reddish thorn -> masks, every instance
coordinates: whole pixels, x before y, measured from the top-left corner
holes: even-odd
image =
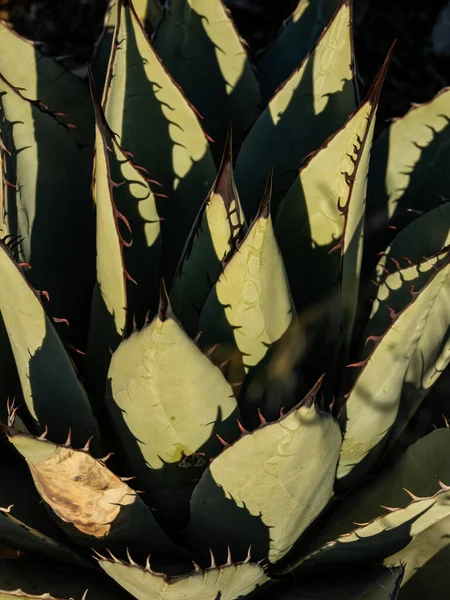
[[[239,429],[242,433],[248,433],[248,432],[242,425],[239,420],[240,419],[236,419]]]
[[[264,417],[261,412],[259,408],[258,409],[258,414],[260,421],[261,424],[263,425],[267,423],[266,419]]]
[[[70,325],[69,321],[65,318],[61,318],[53,317],[52,318],[55,323],[63,323],[67,325],[67,326],[71,326]]]
[[[408,266],[414,266],[414,264],[408,257],[404,256],[401,257],[407,262]]]
[[[355,363],[354,363],[347,365],[347,368],[351,368],[356,367],[354,368],[361,367],[362,367],[366,365],[368,361],[368,359],[365,359],[359,362]]]
[[[220,442],[224,447],[228,447],[231,445],[223,439],[219,434],[216,434],[216,436]]]
[[[219,367],[221,370],[230,363],[232,359],[230,358],[225,360],[219,364]]]
[[[390,257],[390,258],[395,265],[397,269],[397,270],[401,270],[401,266],[399,262],[396,259],[392,257]]]
[[[372,341],[376,344],[374,345],[378,344],[383,337],[383,335],[370,335],[372,336],[368,336],[365,342],[365,346],[366,345],[370,342],[368,341]]]
[[[219,344],[214,344],[210,349],[205,352],[205,354],[209,359],[213,353],[219,346]]]

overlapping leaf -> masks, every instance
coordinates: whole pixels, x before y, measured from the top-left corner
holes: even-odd
[[[94,197],[97,215],[97,282],[94,292],[87,363],[91,381],[101,396],[104,391],[105,380],[112,350],[116,349],[126,331],[127,319],[142,324],[148,311],[155,306],[155,282],[158,276],[160,240],[160,222],[154,194],[145,175],[138,170],[120,146],[106,123],[94,93],[96,116],[96,157],[94,173]]]
[[[257,65],[258,79],[260,83],[264,100],[268,101],[280,84],[287,79],[298,66],[316,42],[323,29],[327,26],[339,4],[339,0],[299,0],[297,5],[290,18],[286,20],[275,41],[264,50],[258,58]]]
[[[258,83],[245,49],[234,24],[230,19],[222,0],[172,0],[154,41],[155,47],[165,66],[203,117],[203,125],[206,131],[215,141],[214,149],[217,159],[221,156],[229,123],[232,123],[235,141],[238,147],[248,130],[259,115],[261,101]]]
[[[169,197],[164,204],[163,216],[165,220],[163,234],[168,243],[164,256],[166,277],[171,278],[185,241],[200,207],[216,176],[216,170],[207,139],[193,108],[185,99],[182,92],[164,68],[146,35],[132,6],[127,1],[120,1],[118,18],[104,99],[106,118],[113,131],[119,135],[121,146],[133,154],[137,163],[146,168],[150,175],[164,186],[164,193]]]
[[[287,330],[291,322],[294,312],[289,286],[280,252],[275,238],[270,211],[271,179],[269,179],[259,213],[242,242],[225,267],[223,272],[211,291],[200,315],[199,327],[202,334],[200,340],[203,345],[220,344],[219,350],[215,352],[214,357],[232,361],[228,366],[229,380],[235,383],[241,382],[246,373],[263,359],[271,345],[278,341]]]
[[[147,550],[156,549],[161,553],[173,552],[175,548],[159,527],[149,509],[135,492],[122,480],[108,469],[102,460],[96,460],[88,452],[89,443],[82,450],[75,450],[70,445],[70,435],[65,445],[57,445],[43,438],[36,438],[9,428],[1,427],[9,440],[26,460],[36,488],[43,499],[56,517],[58,525],[75,541],[91,546],[103,541],[110,547],[128,545]]]
[[[362,370],[346,401],[344,423],[345,434],[337,477],[343,480],[343,485],[350,485],[369,470],[387,442],[390,431],[396,420],[402,395],[407,389],[416,402],[421,400],[450,360],[449,336],[450,328],[449,296],[450,292],[450,264],[447,251],[437,266],[432,258],[428,265],[429,280],[418,292],[411,288],[411,301],[399,314],[392,311],[392,322],[387,331],[372,332],[370,320],[367,331],[373,334],[372,341],[375,345],[373,352],[362,362]],[[402,271],[389,277],[398,279],[390,287],[397,288],[401,285],[410,290],[410,282]],[[408,268],[417,274],[417,266]]]
[[[371,255],[384,249],[393,238],[397,230],[402,228],[419,213],[438,206],[442,197],[447,198],[450,184],[450,175],[447,167],[449,155],[450,125],[450,88],[445,88],[430,101],[422,105],[416,105],[403,117],[395,120],[387,130],[381,134],[374,145],[371,162],[368,186],[367,220],[368,228],[367,252]]]
[[[32,263],[33,270],[27,275],[35,288],[48,291],[50,300],[49,309],[54,316],[68,319],[71,327],[66,333],[74,344],[84,344],[84,327],[89,314],[89,298],[93,286],[94,224],[90,194],[91,172],[80,148],[81,140],[73,133],[80,131],[64,124],[62,117],[51,112],[38,101],[30,101],[27,92],[11,85],[8,80],[0,76],[2,138],[6,149],[6,175],[9,182],[6,198],[6,227],[8,235],[18,236],[20,243],[18,250],[21,260]],[[24,82],[14,73],[12,81],[23,87]],[[79,242],[83,231],[83,243]],[[66,185],[69,178],[71,186]]]
[[[129,563],[108,560],[102,557],[98,561],[105,572],[136,598],[140,600],[152,600],[156,597],[161,600],[176,600],[180,598],[187,600],[213,600],[217,598],[224,600],[235,600],[248,595],[268,580],[263,568],[259,564],[248,562],[234,564],[230,562],[218,567],[213,563],[209,569],[202,571],[198,566],[194,572],[184,576],[174,577],[168,577],[152,570],[149,563],[143,568],[133,562]]]
[[[216,282],[222,270],[224,262],[234,250],[238,237],[242,234],[245,227],[245,220],[234,180],[232,160],[231,132],[228,137],[224,154],[217,178],[197,218],[186,244],[170,293],[171,301],[175,313],[188,333],[193,336],[197,335],[199,315],[211,288]]]
[[[189,497],[196,481],[206,466],[208,458],[218,454],[222,446],[215,434],[234,438],[237,434],[236,420],[239,415],[232,389],[221,373],[186,334],[176,320],[163,289],[159,314],[151,323],[122,342],[112,357],[108,378],[107,405],[129,462],[141,485],[149,491],[162,516],[173,526],[185,520]]]
[[[364,102],[340,131],[333,135],[299,172],[297,178],[282,201],[275,224],[276,235],[283,257],[297,310],[301,312],[321,302],[325,302],[335,295],[339,308],[333,310],[333,325],[325,334],[328,339],[330,357],[335,354],[339,337],[343,354],[347,352],[352,334],[358,297],[363,244],[363,232],[367,173],[379,95],[389,62],[388,56]],[[320,336],[321,368],[332,374],[334,364],[323,364],[323,349],[324,337]],[[312,362],[317,361],[317,353],[312,349]]]
[[[277,92],[250,131],[243,143],[236,163],[236,180],[242,203],[248,218],[255,214],[269,170],[274,167],[274,203],[275,213],[284,194],[295,179],[297,171],[306,155],[315,150],[334,132],[342,126],[355,108],[353,85],[351,26],[351,15],[349,3],[343,1],[333,20],[322,34],[313,50],[299,67]]]
[[[335,471],[341,443],[341,436],[338,425],[329,414],[321,413],[313,403],[318,390],[318,384],[302,403],[276,422],[265,424],[252,433],[245,434],[213,460],[194,490],[191,500],[191,517],[186,533],[196,547],[205,551],[211,547],[215,553],[221,553],[228,543],[233,556],[239,555],[251,544],[254,558],[268,557],[271,562],[276,562],[286,554],[305,529],[315,520],[332,496]]]
[[[42,433],[47,425],[51,431],[53,439],[63,442],[67,435],[68,430],[72,427],[74,442],[83,444],[89,436],[95,435],[94,448],[99,449],[99,432],[88,399],[62,343],[35,292],[29,285],[4,243],[0,243],[0,269],[2,276],[2,285],[0,289],[0,312],[6,328],[16,363],[27,408],[37,428]]]

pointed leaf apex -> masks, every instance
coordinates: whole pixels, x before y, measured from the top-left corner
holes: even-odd
[[[234,197],[234,176],[233,167],[232,144],[232,131],[230,123],[228,130],[221,162],[213,187],[214,193],[220,195],[226,204],[229,204]]]
[[[315,401],[317,395],[320,389],[322,384],[325,377],[325,372],[320,377],[316,383],[300,403],[301,407],[311,408]]]
[[[373,104],[377,104],[379,99],[380,93],[389,68],[393,53],[395,45],[396,45],[396,40],[394,40],[383,63],[370,88],[367,95],[367,99]]]
[[[270,215],[271,200],[272,192],[272,188],[274,169],[272,168],[268,176],[265,189],[263,196],[258,213],[257,218],[269,219]]]
[[[162,278],[161,280],[160,291],[160,300],[158,310],[158,318],[163,322],[170,318],[173,314],[165,282]]]

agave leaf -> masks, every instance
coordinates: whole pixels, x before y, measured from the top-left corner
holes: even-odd
[[[228,124],[232,123],[236,147],[239,147],[245,135],[257,118],[260,112],[261,99],[257,80],[243,44],[222,0],[172,0],[154,40],[155,48],[169,72],[180,85],[189,99],[203,116],[205,131],[214,139],[217,158],[220,158],[224,145]]]
[[[0,561],[0,600],[91,600],[112,600],[129,600],[130,596],[101,572],[92,570],[88,571],[54,562],[44,561],[35,556],[26,556],[17,561]]]
[[[400,597],[409,600],[421,600],[428,597],[437,599],[445,597],[450,583],[448,568],[448,564],[450,537],[450,517],[447,517],[419,534],[407,547],[386,559],[385,564],[396,564],[401,561],[405,566],[405,573],[402,583],[402,588]]]
[[[213,460],[195,488],[191,500],[191,518],[186,531],[189,540],[197,547],[206,551],[210,546],[216,554],[229,544],[234,557],[251,544],[253,557],[268,557],[271,562],[275,562],[284,556],[303,532],[316,518],[331,498],[335,473],[341,442],[341,436],[338,424],[329,414],[320,412],[315,405],[315,397],[320,386],[320,381],[298,406],[275,422],[263,425],[252,433],[247,433]]]
[[[15,398],[19,401],[23,400],[19,377],[10,343],[0,310],[0,422],[6,422],[8,414],[8,404],[7,399],[11,398]]]
[[[180,598],[187,600],[234,600],[248,595],[268,580],[263,568],[258,564],[249,562],[235,563],[230,562],[218,567],[213,563],[210,568],[202,571],[198,566],[194,572],[185,575],[174,577],[168,577],[161,573],[153,571],[148,562],[146,568],[141,567],[134,562],[129,563],[108,560],[101,556],[98,562],[108,575],[139,600],[153,600],[157,598],[161,600],[176,600]]]
[[[46,556],[55,560],[71,563],[85,568],[91,565],[80,557],[63,536],[48,514],[34,485],[26,465],[22,459],[2,435],[0,443],[0,450],[2,458],[0,465],[0,508],[0,539],[0,543],[25,552],[30,552]],[[17,427],[17,415],[13,425]]]
[[[119,135],[121,146],[134,155],[136,161],[148,171],[152,177],[164,186],[164,192],[168,197],[164,204],[164,224],[163,235],[168,241],[165,251],[165,277],[171,278],[187,237],[203,200],[214,181],[216,170],[207,139],[194,110],[184,97],[181,90],[165,70],[146,35],[132,6],[127,1],[120,1],[118,18],[108,76],[108,85],[104,98],[106,118],[113,131]]]
[[[19,589],[10,591],[0,589],[0,600],[8,600],[12,599],[21,600],[27,600],[31,599],[38,600],[62,600],[61,598],[57,598],[46,593],[37,595],[31,594],[24,592]],[[73,600],[72,598],[68,600]]]
[[[55,440],[63,441],[67,435],[67,431],[72,427],[74,443],[82,443],[93,434],[96,438],[95,449],[99,449],[99,432],[88,399],[62,343],[34,291],[29,285],[11,256],[8,248],[0,241],[0,270],[2,274],[2,285],[0,291],[0,311],[9,337],[20,379],[24,397],[28,410],[38,430],[42,432],[48,425]]]
[[[73,549],[27,525],[13,516],[14,507],[10,507],[6,508],[0,508],[0,538],[1,542],[21,551],[34,553],[55,560],[74,564],[80,567],[88,567],[91,565],[75,553]]]
[[[149,25],[152,32],[156,29],[161,22],[163,17],[163,9],[158,1],[159,0],[133,0],[132,4],[140,21],[145,25]]]
[[[226,265],[223,272],[208,297],[200,316],[199,328],[202,332],[201,343],[206,346],[218,343],[223,346],[214,356],[228,359],[232,357],[229,367],[228,379],[234,383],[241,383],[246,373],[263,359],[272,344],[278,341],[287,330],[295,313],[282,258],[275,238],[270,212],[271,178],[269,178],[258,215],[237,250]]]
[[[274,168],[274,215],[283,196],[295,179],[302,160],[311,152],[317,149],[330,135],[341,127],[355,108],[355,102],[352,82],[353,78],[350,4],[346,0],[342,0],[339,9],[330,24],[323,32],[314,48],[304,61],[277,92],[250,131],[243,143],[236,165],[236,182],[247,217],[255,215],[269,169]]]
[[[401,268],[399,262],[394,259],[393,262],[397,270],[389,273],[383,263],[386,257],[382,258],[377,268],[380,281],[378,285],[377,295],[373,303],[369,322],[365,332],[366,340],[376,341],[380,332],[386,331],[391,325],[391,315],[402,312],[407,306],[411,299],[411,293],[417,293],[426,285],[434,271],[442,266],[447,259],[447,253],[444,251],[420,262]],[[424,370],[423,357],[419,354],[411,363],[404,378],[396,419],[390,431],[387,441],[389,446],[393,445],[401,435],[426,396],[440,384],[440,375],[443,367],[438,367],[438,371],[428,382]],[[370,346],[366,344],[366,356],[370,355]],[[423,383],[419,383],[420,379],[419,372],[423,378]]]
[[[112,138],[100,119],[96,118],[96,146],[93,193],[96,209],[96,247],[97,279],[93,296],[86,364],[87,372],[91,385],[100,393],[104,388],[104,383],[111,356],[111,351],[117,348],[125,332],[127,313],[126,274],[123,253],[123,239],[119,231],[118,212],[114,201],[113,182],[111,174],[108,148],[114,147]]]
[[[10,81],[22,88],[26,97],[32,100],[42,102],[52,111],[60,111],[59,119],[63,122],[77,125],[71,133],[74,138],[81,146],[81,151],[89,169],[92,156],[93,134],[93,111],[88,88],[82,80],[64,69],[62,65],[52,58],[41,53],[37,48],[34,43],[21,37],[10,28],[7,24],[0,22],[0,72],[6,80]]]
[[[286,80],[304,59],[316,42],[324,28],[328,24],[339,5],[339,0],[299,0],[297,5],[290,17],[286,20],[275,41],[260,53],[257,60],[257,72],[263,98],[267,103],[281,83]]]
[[[418,291],[411,289],[411,302],[398,314],[392,311],[392,322],[386,332],[377,332],[381,336],[372,338],[375,344],[373,352],[362,362],[363,368],[347,398],[345,406],[345,433],[338,473],[338,477],[343,485],[350,485],[370,468],[384,447],[398,413],[402,392],[407,391],[416,403],[420,401],[450,361],[449,345],[450,315],[448,310],[450,289],[450,263],[448,252],[435,268],[432,260],[429,281]],[[400,283],[410,289],[410,283],[403,278]]]
[[[94,224],[90,188],[91,176],[79,147],[80,143],[72,132],[76,131],[59,121],[60,117],[50,112],[38,101],[31,102],[27,93],[12,85],[0,74],[0,85],[3,141],[8,151],[6,157],[6,173],[9,183],[6,200],[7,224],[7,233],[18,236],[20,243],[17,249],[21,261],[32,262],[33,269],[28,277],[34,288],[47,290],[50,299],[49,310],[54,316],[67,318],[72,327],[65,333],[74,344],[84,343],[82,331],[89,312],[89,299],[93,283]],[[83,231],[83,241],[80,243],[80,231]]]
[[[397,600],[404,571],[404,566],[394,568],[372,567],[367,570],[352,571],[351,576],[347,573],[340,575],[334,572],[331,581],[318,580],[311,583],[278,583],[275,591],[277,600]],[[271,598],[269,586],[267,598]]]
[[[8,151],[3,141],[4,134],[0,126],[0,238],[3,238],[11,233],[8,228],[7,211],[7,185],[6,162]]]
[[[447,168],[450,133],[450,88],[445,88],[429,102],[421,105],[414,105],[405,116],[393,121],[389,128],[378,137],[373,149],[368,184],[367,215],[367,252],[369,256],[385,248],[393,238],[397,230],[401,229],[417,215],[417,211],[429,210],[439,205],[442,196],[447,196],[450,183],[450,174]]]
[[[434,496],[414,499],[406,506],[399,508],[390,508],[382,515],[376,519],[369,522],[361,524],[351,532],[341,535],[304,559],[296,571],[299,576],[305,572],[310,572],[312,568],[320,570],[331,566],[335,569],[345,566],[377,562],[407,546],[411,539],[436,523],[450,516],[450,487],[440,484],[441,488]]]
[[[237,239],[245,229],[245,220],[233,176],[231,130],[228,137],[221,165],[215,182],[205,201],[188,238],[170,293],[171,302],[175,313],[189,335],[196,336],[198,329],[199,313],[212,287],[216,282],[223,268],[223,263],[235,248]]]
[[[376,268],[373,278],[375,282],[379,283],[385,280],[389,272],[398,267],[405,267],[412,263],[423,262],[425,258],[437,254],[450,244],[450,201],[435,208],[418,217],[403,229],[394,239],[382,256]]]
[[[332,362],[327,367],[326,372],[332,375],[337,343],[341,339],[340,360],[346,355],[351,340],[357,305],[363,244],[363,232],[367,174],[379,95],[390,60],[389,54],[364,102],[339,132],[333,135],[299,172],[297,180],[293,184],[282,201],[275,225],[275,231],[286,268],[297,311],[302,312],[335,296],[339,307],[333,309],[333,324],[318,340],[322,357],[324,340],[329,344],[328,353]],[[317,347],[311,353],[312,377],[317,376]]]
[[[440,491],[439,480],[445,481],[450,478],[450,458],[448,452],[448,448],[450,441],[450,430],[444,429],[436,429],[410,446],[405,452],[393,465],[389,464],[378,474],[377,478],[345,498],[344,502],[333,512],[326,525],[315,537],[313,541],[315,549],[330,541],[354,530],[355,524],[366,524],[386,514],[386,507],[394,507],[403,506],[411,499],[430,497]]]
[[[70,435],[65,445],[58,445],[45,439],[33,437],[2,426],[2,430],[27,463],[37,490],[56,518],[57,524],[76,542],[92,546],[102,541],[112,547],[126,544],[148,550],[157,549],[161,553],[173,551],[173,546],[157,524],[150,510],[139,497],[136,492],[107,468],[103,460],[97,460],[88,453],[89,441],[81,451],[70,447]]]
[[[96,87],[102,97],[105,92],[105,83],[109,68],[109,64],[112,53],[112,46],[117,19],[118,4],[118,0],[110,0],[104,16],[103,26],[103,30],[94,49],[91,65],[92,72]]]
[[[434,271],[442,266],[447,259],[447,251],[445,250],[427,259],[425,258],[416,264],[412,263],[402,267],[397,263],[393,270],[389,271],[384,267],[382,258],[377,268],[380,280],[377,286],[377,293],[373,302],[369,320],[366,327],[365,334],[366,339],[381,333],[387,330],[392,322],[392,309],[395,313],[399,313],[407,307],[411,300],[411,292],[415,293],[420,291],[428,282]],[[370,355],[370,346],[366,342],[366,356]]]
[[[92,62],[92,69],[97,88],[103,92],[108,69],[109,62],[112,52],[112,45],[114,36],[114,32],[117,21],[118,0],[111,0],[105,14],[104,27],[101,38],[97,44]],[[147,31],[155,31],[163,17],[163,10],[157,0],[134,0],[133,5],[140,21],[145,26]]]
[[[154,282],[158,275],[160,238],[160,221],[153,192],[147,179],[132,163],[107,125],[93,89],[96,117],[97,148],[94,175],[94,198],[97,210],[97,281],[93,301],[87,364],[91,378],[100,396],[104,394],[104,385],[112,350],[116,349],[124,333],[127,319],[130,330],[130,320],[142,324],[146,314],[155,301]]]
[[[150,324],[123,341],[112,357],[108,378],[110,387],[106,399],[108,408],[134,474],[138,475],[140,485],[149,491],[161,514],[172,526],[185,521],[189,498],[196,481],[206,466],[208,458],[219,453],[221,445],[215,434],[235,438],[238,432],[236,421],[239,415],[232,389],[220,372],[185,333],[173,315],[163,287],[159,313]]]

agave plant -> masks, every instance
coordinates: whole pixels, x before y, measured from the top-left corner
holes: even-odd
[[[374,135],[378,101],[393,48],[364,100],[359,98],[354,69],[351,2],[302,0],[277,37],[252,63],[221,0],[171,0],[162,12],[157,3],[119,0],[111,9],[87,81],[76,77],[5,26],[0,27],[1,138],[0,349],[1,484],[0,511],[0,598],[179,599],[231,600],[243,597],[294,599],[395,599],[412,572],[440,550],[442,534],[450,521],[450,434],[445,419],[405,448],[414,417],[425,403],[445,392],[450,356],[450,205],[444,201],[449,188],[450,88]]]

